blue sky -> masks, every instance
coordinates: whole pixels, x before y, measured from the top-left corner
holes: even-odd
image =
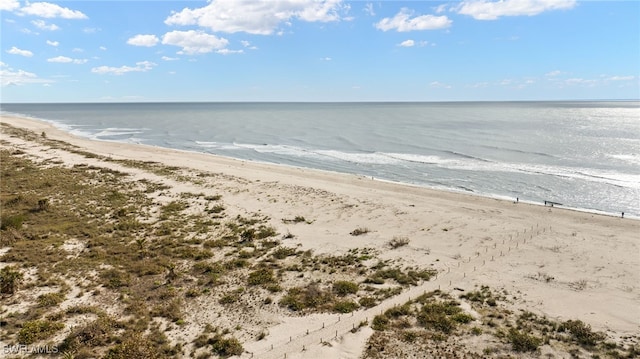
[[[604,99],[640,99],[640,1],[511,0],[419,1],[268,0],[154,1],[47,1],[0,0],[0,76],[1,102],[204,101],[449,101]]]

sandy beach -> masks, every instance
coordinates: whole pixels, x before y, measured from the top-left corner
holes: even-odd
[[[16,128],[26,129],[48,140],[58,140],[78,147],[76,152],[8,134],[4,127],[0,139],[1,148],[41,163],[70,167],[84,165],[126,173],[130,182],[150,181],[162,183],[167,187],[152,199],[160,207],[188,192],[221,196],[227,218],[260,214],[279,235],[291,234],[281,241],[287,247],[320,255],[343,255],[355,250],[368,249],[378,259],[405,268],[429,269],[438,272],[433,278],[403,287],[400,293],[380,301],[370,308],[363,307],[347,313],[320,312],[300,314],[278,305],[255,305],[250,313],[231,309],[204,295],[184,301],[184,325],[171,327],[166,334],[170,342],[192,343],[206,324],[236,328],[236,336],[244,347],[243,358],[349,358],[372,357],[366,350],[375,331],[368,325],[355,330],[362,322],[371,323],[375,316],[424,294],[438,289],[454,298],[486,286],[496,293],[504,293],[500,308],[513,313],[527,311],[554,321],[580,320],[606,335],[608,340],[624,346],[638,345],[640,337],[640,220],[574,211],[560,208],[487,198],[380,181],[367,177],[243,161],[205,154],[141,145],[93,141],[73,136],[40,121],[13,117],[2,117],[1,122]],[[352,274],[340,271],[308,274],[303,267],[301,276],[284,275],[281,284],[284,288],[316,281],[355,280]],[[486,334],[473,336],[464,334],[459,339],[465,349],[483,355],[505,355],[505,351],[492,352],[484,349],[500,346],[497,339]],[[39,288],[34,285],[3,300],[2,315],[26,309],[36,300]],[[125,160],[150,161],[179,170],[184,176],[201,180],[185,180],[122,164]],[[571,357],[568,346],[542,343],[536,352],[517,356]],[[95,299],[86,296],[73,296],[74,288],[59,305],[62,309],[80,303],[92,304]],[[404,343],[405,357],[428,357],[424,349]],[[42,343],[61,341],[71,332],[71,324]],[[461,299],[463,309],[481,323],[479,310]],[[203,212],[196,199],[188,199],[186,214]],[[391,339],[387,344],[389,357],[396,356]],[[181,357],[197,350],[185,344]],[[399,246],[389,245],[393,239],[407,241]],[[116,315],[121,315],[115,303],[110,310]],[[355,229],[363,229],[363,235],[350,235]],[[260,331],[267,334],[259,340],[254,339]],[[12,251],[8,246],[0,249],[3,254]],[[2,267],[13,264],[3,259]],[[292,220],[297,217],[304,218],[302,223]],[[81,151],[97,155],[84,156]]]

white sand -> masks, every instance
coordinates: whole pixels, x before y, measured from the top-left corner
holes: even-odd
[[[461,288],[467,290],[483,285],[506,291],[516,297],[513,306],[560,320],[579,319],[589,324],[596,330],[611,331],[617,336],[637,335],[640,331],[640,221],[447,192],[377,181],[365,177],[248,162],[208,155],[140,145],[93,141],[72,136],[43,122],[3,116],[0,121],[40,133],[44,130],[48,138],[63,140],[94,153],[114,158],[161,162],[167,165],[231,175],[224,187],[217,189],[231,209],[265,213],[272,218],[272,224],[280,233],[295,232],[293,242],[318,253],[342,253],[351,248],[375,247],[383,259],[402,259],[403,263],[436,268],[440,271],[437,279],[410,289],[372,309],[358,311],[352,315],[323,314],[300,318],[283,316],[274,320],[279,323],[268,329],[269,334],[264,340],[243,343],[246,350],[264,358],[304,358],[325,357],[358,358],[371,329],[365,328],[355,334],[349,333],[352,327],[395,304],[399,304],[427,290]],[[65,163],[90,163],[91,159],[59,151],[48,155],[62,157]],[[387,244],[396,235],[410,238],[409,245],[391,251]],[[286,225],[280,219],[301,216],[315,221],[308,225]],[[111,165],[145,179],[152,175],[139,170]],[[373,232],[357,237],[347,235],[357,227],[366,227]],[[182,191],[201,191],[183,183],[174,183]],[[20,140],[3,135],[2,140],[18,144]],[[321,340],[331,345],[320,345]]]

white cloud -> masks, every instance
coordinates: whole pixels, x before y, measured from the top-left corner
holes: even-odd
[[[80,64],[84,64],[89,61],[86,59],[75,59],[63,56],[60,56],[56,57],[47,59],[47,62],[58,63],[69,63]]]
[[[405,32],[419,30],[431,30],[448,28],[452,24],[452,20],[445,16],[423,15],[411,18],[414,12],[409,9],[403,8],[392,18],[384,18],[375,25],[376,28],[383,31],[394,30],[394,29],[399,32]]]
[[[239,53],[244,53],[244,51],[242,50],[232,50],[228,49],[224,48],[226,49],[221,49],[216,51],[216,53],[224,55],[227,55]]]
[[[302,2],[302,9],[295,13],[294,9],[294,16],[298,16],[301,20],[309,22],[331,22],[340,20],[340,16],[337,11],[341,8],[341,0],[326,0],[322,1],[306,1]],[[290,5],[297,5],[300,1],[290,1]]]
[[[163,57],[161,59],[165,61],[176,61],[180,59],[178,58],[173,58],[165,56],[161,56]]]
[[[99,49],[103,51],[106,51],[108,49],[104,46],[100,46]]]
[[[398,45],[398,46],[405,47],[413,47],[415,45],[415,41],[410,39],[404,41],[399,44]]]
[[[0,0],[0,12],[1,10],[12,11],[17,9],[21,6],[17,0]]]
[[[364,8],[363,11],[365,11],[368,15],[373,16],[375,16],[375,12],[372,3],[367,3]]]
[[[487,82],[479,82],[477,83],[471,84],[466,86],[466,87],[475,88],[485,88],[489,86],[489,83]]]
[[[606,80],[615,81],[625,81],[634,80],[635,78],[635,76],[614,76],[610,77]]]
[[[546,11],[565,9],[571,9],[577,5],[577,0],[502,0],[498,1],[476,0],[462,2],[457,8],[458,14],[468,15],[478,20],[495,20],[503,16],[534,16]]]
[[[332,61],[332,58],[330,57],[324,57],[320,59],[323,61]]]
[[[73,62],[73,59],[68,57],[62,56],[57,56],[59,57],[51,58],[47,59],[47,62],[64,63],[68,63]]]
[[[563,82],[567,85],[581,85],[594,86],[597,82],[597,80],[590,79],[576,78],[569,78],[571,79],[567,79]]]
[[[434,9],[434,12],[438,14],[442,13],[446,11],[448,6],[450,6],[447,4],[442,4],[438,6]]]
[[[269,35],[273,33],[281,23],[289,24],[294,19],[310,22],[327,22],[340,20],[340,12],[348,11],[349,7],[341,4],[342,0],[283,0],[279,1],[269,0],[216,0],[203,7],[193,9],[185,8],[181,11],[172,13],[164,22],[168,25],[196,25],[208,28],[216,32],[225,32],[229,33],[244,32],[254,34]]]
[[[182,47],[182,50],[177,53],[180,54],[188,54],[188,55],[209,53],[216,50],[225,48],[228,44],[228,40],[223,38],[219,38],[213,35],[208,34],[202,31],[188,30],[190,31],[173,31],[165,34],[162,39],[162,44],[172,45]]]
[[[53,31],[61,29],[56,25],[54,24],[48,24],[43,20],[34,20],[30,22],[39,29],[49,31]]]
[[[44,18],[53,18],[76,19],[87,19],[88,17],[83,13],[79,11],[66,8],[59,6],[60,5],[45,2],[29,3],[27,2],[25,7],[21,8],[19,11],[23,14],[32,15]]]
[[[436,81],[434,81],[429,84],[431,87],[438,88],[451,89],[452,87],[452,86],[447,84]]]
[[[47,40],[46,43],[48,45],[56,47],[60,44],[59,43],[58,41],[53,41]]]
[[[373,11],[373,4],[371,3],[367,3],[362,10],[370,16],[376,16],[376,13],[374,9]]]
[[[255,50],[258,48],[255,46],[251,45],[251,43],[249,41],[243,40],[239,42],[246,48],[250,49],[251,50]]]
[[[31,51],[27,50],[23,50],[13,46],[11,49],[6,51],[6,52],[10,54],[23,56],[26,57],[32,57],[33,55],[33,53]]]
[[[157,65],[153,62],[145,61],[137,62],[135,67],[127,66],[115,67],[103,66],[92,68],[91,71],[92,73],[103,74],[122,75],[129,72],[145,72],[150,70]]]
[[[0,86],[20,85],[32,83],[46,83],[53,82],[50,80],[40,79],[36,74],[22,70],[15,70],[9,67],[7,64],[0,62]]]
[[[72,52],[80,53],[84,52],[84,49],[78,48],[74,48],[73,47]]]
[[[127,40],[127,44],[137,46],[152,47],[156,45],[159,41],[158,37],[154,35],[145,35],[139,34]]]

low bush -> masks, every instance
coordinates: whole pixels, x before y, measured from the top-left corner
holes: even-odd
[[[371,325],[372,329],[379,331],[383,331],[384,330],[388,327],[389,323],[389,318],[384,315],[376,315],[373,320]]]
[[[50,307],[55,306],[59,304],[64,301],[65,297],[66,296],[62,293],[58,292],[54,293],[49,293],[40,295],[37,299],[39,308],[40,307]]]
[[[112,333],[116,326],[116,322],[107,317],[101,317],[96,320],[72,331],[63,341],[59,348],[60,352],[72,352],[81,347],[93,347],[106,345],[110,342]]]
[[[263,285],[277,282],[274,276],[273,270],[269,268],[261,268],[249,273],[248,279],[248,285]]]
[[[12,266],[8,266],[0,269],[0,293],[5,294],[13,294],[16,290],[23,277],[23,275],[16,267]]]
[[[30,321],[24,323],[21,328],[17,335],[17,339],[20,344],[28,345],[41,340],[48,338],[56,332],[64,327],[64,324],[47,320],[36,320]]]
[[[391,248],[394,249],[404,246],[408,245],[409,241],[409,238],[407,237],[395,237],[388,243]]]
[[[356,302],[349,300],[345,300],[347,301],[339,301],[334,304],[334,311],[340,313],[349,313],[359,308],[359,306]]]
[[[602,333],[592,331],[591,326],[579,320],[569,320],[562,323],[561,324],[558,329],[559,332],[569,332],[574,340],[578,342],[580,345],[587,346],[595,346],[598,342],[602,341],[607,337]]]
[[[223,338],[218,335],[208,341],[212,345],[212,349],[214,353],[222,357],[227,357],[237,355],[241,355],[244,351],[244,350],[240,342],[235,338]]]
[[[16,229],[17,230],[21,229],[22,225],[26,218],[24,215],[15,215],[11,216],[7,215],[7,216],[4,215],[0,217],[0,229],[2,230],[6,230],[10,228]]]
[[[364,297],[360,298],[359,303],[362,306],[366,308],[370,308],[375,306],[378,304],[375,298],[367,296],[368,297]]]
[[[280,300],[279,305],[287,308],[293,311],[302,311],[307,309],[316,310],[322,309],[332,302],[334,298],[331,292],[322,290],[316,283],[310,284],[305,287],[297,287],[289,289],[286,295]]]
[[[337,281],[333,283],[333,291],[339,296],[345,296],[349,294],[356,294],[360,286],[356,283],[348,281]]]
[[[159,351],[160,347],[154,344],[152,341],[138,333],[131,335],[126,335],[124,341],[109,350],[104,359],[127,359],[131,358],[150,359],[162,358],[164,354]]]
[[[513,349],[518,352],[527,352],[536,351],[541,344],[542,343],[542,339],[529,334],[523,333],[512,327],[509,332],[508,337]]]

